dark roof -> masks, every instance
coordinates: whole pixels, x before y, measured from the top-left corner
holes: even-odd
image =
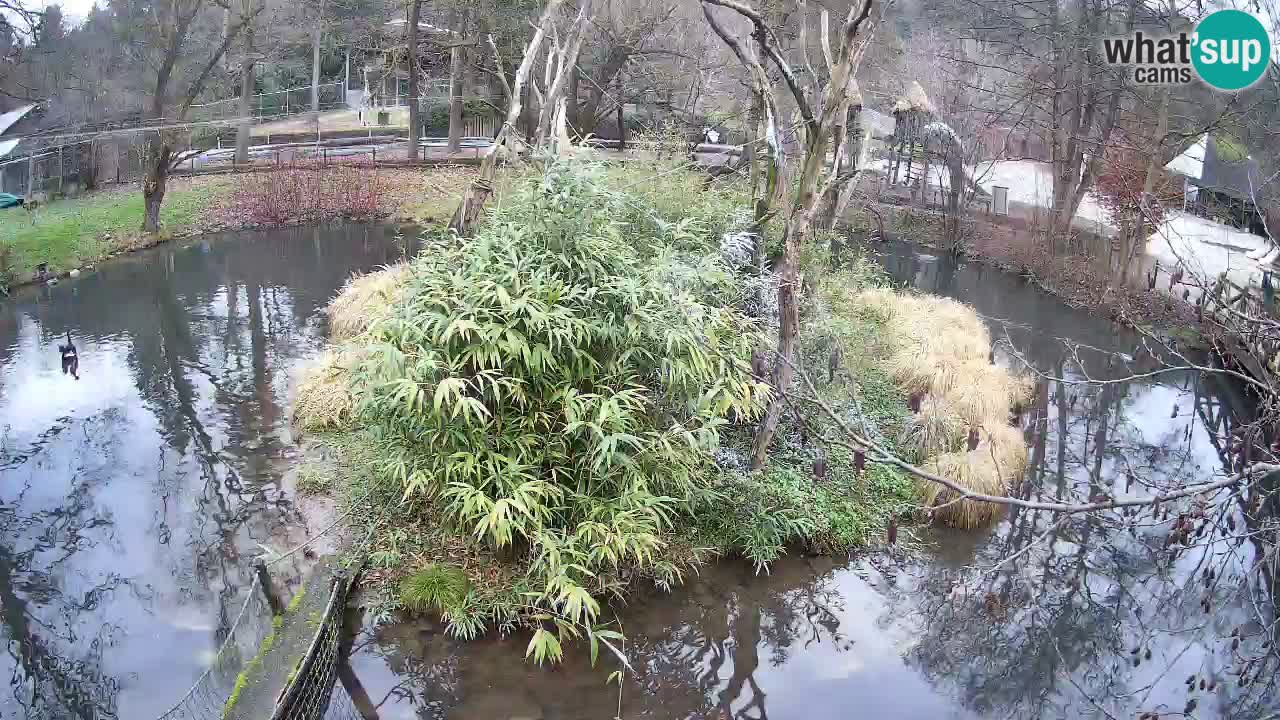
[[[1207,142],[1202,174],[1196,184],[1205,189],[1223,193],[1244,200],[1252,200],[1251,185],[1256,188],[1260,183],[1260,173],[1257,161],[1249,157],[1236,160],[1234,152],[1224,152],[1215,138],[1210,134]]]

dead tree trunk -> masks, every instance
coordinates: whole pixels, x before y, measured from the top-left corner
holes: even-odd
[[[750,105],[747,116],[747,128],[743,148],[744,161],[749,164],[751,196],[754,202],[758,195],[761,176],[759,160],[760,138],[763,112],[763,101],[753,87],[751,91]]]
[[[490,152],[482,162],[478,178],[467,188],[450,224],[450,228],[460,236],[467,236],[474,228],[487,201],[493,192],[498,160],[503,153],[518,155],[523,149],[517,126],[521,117],[525,88],[540,48],[555,21],[555,16],[564,0],[548,0],[534,34],[527,45],[509,94],[511,99],[505,120],[496,137]]]
[[[837,150],[834,166],[835,176],[839,181],[828,184],[824,192],[818,222],[819,227],[830,229],[836,228],[855,192],[863,170],[861,161],[866,134],[862,124],[862,114],[863,106],[859,95],[851,103],[848,119],[843,127],[838,126],[835,134],[836,138],[843,138],[843,148]],[[833,236],[833,249],[836,241]]]
[[[737,0],[702,0],[704,15],[712,29],[730,48],[751,74],[753,83],[765,99],[770,126],[777,115],[769,78],[762,64],[719,24],[711,10],[712,5],[729,9],[750,20],[754,29],[753,36],[781,75],[794,100],[803,123],[804,153],[799,180],[783,234],[783,254],[778,267],[779,329],[775,361],[770,378],[773,395],[755,435],[752,462],[753,470],[764,466],[769,446],[779,424],[787,392],[794,374],[799,326],[799,250],[809,237],[820,200],[826,188],[821,187],[829,144],[837,124],[846,121],[855,88],[854,73],[859,65],[869,32],[860,35],[860,30],[870,28],[875,21],[869,21],[873,0],[863,0],[860,8],[851,8],[842,28],[841,41],[829,79],[819,96],[811,100],[783,55],[775,34],[757,11]],[[834,173],[827,180],[828,185],[848,180]],[[765,130],[771,139],[776,138],[775,128]]]
[[[580,70],[576,60],[569,76],[569,84],[567,92],[567,122],[572,129],[575,138],[580,138],[580,111],[579,94]]]
[[[866,169],[861,165],[866,145],[867,134],[863,124],[863,106],[861,102],[855,102],[851,108],[846,156],[850,163],[849,170],[856,174],[839,190],[833,218],[837,220],[842,217],[857,187],[861,174]]]
[[[547,58],[545,93],[541,103],[534,145],[540,147],[544,146],[553,140],[555,134],[552,121],[562,98],[568,86],[568,77],[577,61],[584,36],[586,26],[590,19],[591,0],[585,0],[581,5],[563,45],[557,45]]]
[[[847,171],[851,165],[847,158],[846,151],[847,117],[837,122],[833,129],[831,145],[834,149],[832,161],[832,168],[837,174]],[[820,210],[818,216],[818,224],[820,228],[831,229],[836,226],[836,206],[838,199],[838,193],[832,188],[828,187],[828,191],[823,193],[820,203]]]

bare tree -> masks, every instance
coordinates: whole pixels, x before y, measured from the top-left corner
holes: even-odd
[[[510,84],[501,73],[505,95],[510,99],[505,120],[494,141],[492,149],[482,162],[479,176],[466,190],[450,224],[451,230],[465,236],[473,229],[489,197],[493,194],[498,161],[504,156],[519,157],[526,149],[528,142],[522,138],[518,126],[523,110],[524,89],[541,54],[542,45],[547,38],[558,33],[556,24],[564,0],[548,0],[533,35],[525,47],[523,58]],[[549,95],[544,97],[544,110],[548,104],[545,97],[550,97],[550,104],[559,106],[559,111],[552,114],[548,127],[562,131],[543,133],[541,119],[533,140],[535,145],[544,144],[554,137],[562,137],[565,120],[565,106],[562,95],[568,84],[565,76],[573,70],[580,47],[583,29],[587,21],[590,2],[583,2],[571,23],[565,45],[556,44],[544,66]],[[502,67],[496,44],[491,34],[487,40],[494,53],[497,66]]]
[[[172,126],[185,122],[191,108],[232,43],[264,8],[260,3],[252,6],[222,30],[222,23],[213,14],[214,3],[209,0],[177,0],[171,3],[160,3],[152,7],[150,13],[153,23],[147,45],[155,61],[154,73],[151,77],[148,103],[144,113],[146,119],[158,127],[147,134],[144,159],[145,178],[143,183],[144,213],[142,229],[147,232],[158,232],[160,211],[166,190],[168,177],[175,160],[175,133]],[[174,85],[184,81],[184,87],[175,93]]]
[[[12,42],[12,38],[20,38],[33,39],[39,34],[40,27],[44,16],[42,11],[27,3],[20,0],[0,0],[0,29]]]
[[[421,0],[410,0],[408,21],[406,27],[407,62],[409,71],[408,84],[409,107],[408,116],[409,127],[407,157],[410,162],[418,160],[421,121],[420,116],[418,50],[418,34],[421,15]]]
[[[325,0],[319,0],[312,38],[312,56],[311,93],[310,100],[312,113],[318,114],[320,109],[319,104],[319,96],[321,43],[325,17]]]
[[[783,55],[776,33],[756,9],[737,0],[702,0],[704,14],[709,25],[751,74],[755,89],[764,99],[766,136],[768,140],[771,170],[781,177],[783,156],[779,143],[778,109],[769,75],[759,58],[717,20],[711,6],[729,9],[751,22],[751,37],[782,76],[782,82],[798,110],[803,138],[803,157],[783,233],[783,253],[777,270],[779,278],[778,300],[780,316],[775,363],[769,379],[775,393],[756,434],[752,462],[753,469],[762,467],[779,422],[793,374],[799,323],[799,249],[809,238],[823,193],[834,192],[853,177],[827,171],[826,160],[837,126],[844,126],[855,94],[855,75],[876,20],[872,15],[873,0],[867,0],[850,8],[842,25],[829,77],[824,84],[814,78],[812,90],[807,89]]]
[[[244,27],[243,51],[241,56],[240,73],[239,122],[237,126],[235,157],[235,164],[247,164],[249,160],[248,150],[253,119],[252,103],[254,94],[257,53],[254,43],[254,23],[251,19]],[[251,15],[254,0],[241,0],[240,7],[241,16]]]
[[[628,77],[628,83],[640,89],[645,85],[630,80],[640,62],[650,59],[682,55],[675,36],[683,22],[680,2],[616,2],[611,0],[605,3],[591,25],[591,48],[579,64],[579,72],[571,75],[571,91],[567,98],[570,120],[579,135],[592,135],[626,100],[621,94],[624,72]],[[579,103],[577,84],[586,84],[585,101]]]
[[[571,23],[565,41],[561,42],[555,33],[552,38],[552,47],[545,62],[544,86],[540,93],[542,100],[533,142],[535,146],[542,147],[559,136],[559,125],[567,122],[567,105],[564,96],[569,86],[568,76],[576,72],[577,61],[587,25],[591,18],[590,13],[592,4],[590,0],[586,0],[580,3],[578,14]]]

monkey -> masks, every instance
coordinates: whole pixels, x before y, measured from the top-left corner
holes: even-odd
[[[78,353],[76,347],[71,339],[70,333],[68,330],[66,334],[67,343],[64,345],[59,344],[58,349],[61,356],[61,364],[63,375],[70,374],[78,381]]]
[[[896,543],[898,531],[898,526],[896,514],[890,514],[889,521],[886,531],[886,541],[889,546],[894,546]]]
[[[829,370],[829,382],[834,382],[835,377],[840,363],[840,351],[838,347],[832,349],[828,360]]]
[[[980,439],[977,428],[970,428],[967,439],[967,450],[972,451],[978,447]]]
[[[825,459],[821,455],[813,461],[813,474],[816,479],[823,479],[825,475],[826,464]]]
[[[862,450],[856,450],[854,456],[854,465],[857,476],[861,476],[865,467],[865,456]]]

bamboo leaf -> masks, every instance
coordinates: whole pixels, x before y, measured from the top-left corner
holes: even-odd
[[[563,653],[559,639],[554,635],[544,629],[540,628],[535,631],[526,650],[526,658],[532,657],[539,666],[548,661],[555,663],[562,659]]]

